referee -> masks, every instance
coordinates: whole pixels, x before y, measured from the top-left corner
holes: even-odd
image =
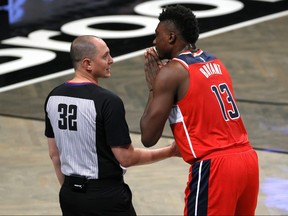
[[[171,146],[158,149],[133,148],[125,116],[125,110],[122,100],[115,94],[99,86],[99,78],[110,78],[110,68],[113,61],[109,49],[103,40],[95,36],[85,35],[76,38],[71,45],[70,53],[75,73],[73,79],[62,84],[52,90],[45,101],[45,135],[48,139],[49,154],[61,187],[59,194],[60,206],[64,216],[73,215],[89,216],[96,215],[123,216],[136,215],[132,202],[132,192],[122,179],[127,167],[155,162],[161,160],[178,155],[178,150],[174,142]]]

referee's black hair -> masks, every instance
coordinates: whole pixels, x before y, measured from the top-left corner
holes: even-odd
[[[180,33],[184,40],[191,44],[195,44],[198,39],[199,35],[199,31],[198,22],[195,15],[194,14],[190,9],[185,7],[181,5],[178,5],[174,6],[168,6],[163,9],[161,14],[158,16],[159,21],[172,21]]]

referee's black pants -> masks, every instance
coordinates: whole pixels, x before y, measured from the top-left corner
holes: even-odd
[[[121,180],[98,181],[96,180],[88,181],[86,185],[85,191],[75,191],[71,186],[71,182],[69,182],[69,177],[65,177],[65,181],[60,190],[59,196],[61,209],[64,216],[130,216],[137,216],[133,206],[132,201],[132,194],[130,189],[128,185]]]

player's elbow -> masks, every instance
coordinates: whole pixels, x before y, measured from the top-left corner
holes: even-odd
[[[157,142],[157,139],[156,141],[150,138],[145,136],[146,135],[141,135],[141,140],[142,144],[146,147],[150,147],[154,146]]]
[[[142,124],[140,124],[141,134],[141,140],[142,144],[146,147],[151,147],[155,145],[158,141],[160,138],[162,134],[162,130],[157,128],[162,128],[157,126],[145,124],[142,121]]]

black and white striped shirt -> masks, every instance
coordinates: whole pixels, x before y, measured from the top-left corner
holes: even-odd
[[[122,101],[118,96],[103,88],[91,83],[72,84],[74,83],[65,83],[55,88],[48,96],[45,103],[45,135],[51,138],[55,138],[57,146],[59,151],[61,164],[61,170],[63,174],[68,176],[75,174],[85,176],[91,179],[98,179],[118,177],[123,174],[123,169],[119,164],[111,150],[111,146],[117,146],[126,145],[131,143],[128,126],[125,117],[125,109]]]

